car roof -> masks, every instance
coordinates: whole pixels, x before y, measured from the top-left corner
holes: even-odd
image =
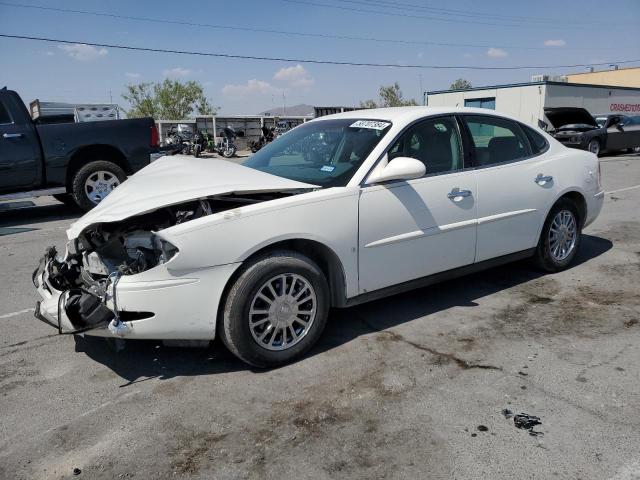
[[[356,110],[319,117],[312,121],[318,121],[340,119],[363,119],[380,120],[394,122],[409,122],[424,117],[438,115],[460,113],[468,113],[490,115],[502,117],[517,121],[514,117],[488,109],[465,107],[440,107],[418,106],[409,106],[405,107],[392,107],[369,109]]]

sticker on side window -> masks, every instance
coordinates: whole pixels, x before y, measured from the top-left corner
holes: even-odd
[[[351,128],[361,128],[379,130],[383,130],[389,126],[390,122],[379,121],[365,120],[359,120],[350,125]]]

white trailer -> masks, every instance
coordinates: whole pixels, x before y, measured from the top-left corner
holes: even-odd
[[[583,107],[593,115],[613,113],[621,113],[627,115],[640,115],[640,88],[594,85],[549,81],[481,87],[464,90],[448,90],[427,92],[427,105],[448,107],[457,106],[466,106],[487,108],[511,115],[524,122],[535,126],[540,119],[545,120],[543,108],[558,107]]]

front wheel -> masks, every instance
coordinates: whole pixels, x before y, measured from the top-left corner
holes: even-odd
[[[223,150],[222,154],[224,158],[229,158],[233,157],[236,153],[237,150],[235,146],[229,146]]]
[[[589,141],[588,146],[588,151],[596,155],[597,156],[599,156],[601,151],[601,143],[599,139],[598,138],[594,138]]]
[[[552,208],[544,224],[535,255],[536,264],[542,269],[551,272],[557,272],[568,268],[574,259],[581,240],[581,234],[582,222],[578,214],[578,210],[573,202],[567,199],[561,199]]]
[[[254,261],[245,266],[233,284],[226,297],[218,331],[225,345],[240,359],[251,365],[262,368],[278,366],[289,362],[301,356],[316,343],[325,327],[330,305],[328,284],[322,271],[311,259],[295,252],[279,251]]]

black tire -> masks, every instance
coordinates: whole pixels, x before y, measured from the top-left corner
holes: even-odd
[[[578,209],[574,203],[570,199],[563,198],[556,203],[551,210],[544,224],[536,250],[534,257],[535,262],[540,269],[550,272],[556,272],[561,271],[569,267],[573,261],[581,243],[582,225],[585,220],[580,217]],[[572,249],[566,258],[559,260],[555,258],[551,251],[550,242],[550,231],[553,221],[559,213],[566,210],[571,213],[576,223],[576,238]]]
[[[587,148],[588,151],[595,154],[595,155],[599,157],[602,151],[602,144],[600,139],[598,138],[592,138],[589,142]]]
[[[76,209],[78,208],[78,206],[73,197],[71,194],[66,193],[64,194],[60,194],[52,195],[55,199],[69,207]]]
[[[236,147],[230,147],[228,148],[223,150],[222,152],[222,156],[225,158],[231,158],[235,156],[237,150]]]
[[[89,198],[85,192],[85,183],[90,176],[100,171],[104,171],[108,172],[117,178],[121,184],[126,180],[126,174],[123,169],[114,163],[109,161],[98,160],[86,164],[75,173],[72,180],[71,190],[71,194],[75,202],[82,210],[87,211],[98,205]]]
[[[327,281],[321,269],[309,258],[293,251],[276,251],[267,256],[258,258],[242,267],[226,296],[218,323],[217,330],[223,342],[236,357],[253,366],[261,368],[274,367],[288,363],[304,354],[317,342],[325,327],[330,307],[330,296]],[[293,274],[304,278],[315,291],[317,304],[314,318],[306,332],[298,342],[286,349],[274,351],[260,345],[253,336],[249,325],[251,302],[268,280],[280,274]]]

